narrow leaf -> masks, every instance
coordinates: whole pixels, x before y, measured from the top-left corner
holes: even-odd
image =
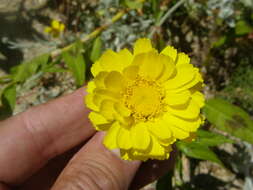
[[[102,41],[100,37],[97,37],[94,42],[93,44],[91,53],[90,58],[91,61],[94,62],[100,57],[102,49]]]
[[[85,61],[81,52],[81,48],[80,46],[76,46],[75,49],[69,52],[64,52],[62,55],[62,56],[64,60],[67,65],[67,66],[72,73],[75,79],[75,80],[77,87],[79,87],[83,85],[85,80],[85,69],[86,69],[85,65]]]
[[[200,128],[197,132],[197,137],[195,142],[198,143],[199,143],[206,146],[215,146],[220,145],[226,143],[233,143],[233,140],[230,139],[220,134],[218,134],[216,133],[203,130],[200,130]]]
[[[207,160],[214,162],[222,166],[223,166],[222,162],[219,159],[216,154],[212,151],[206,146],[199,143],[191,142],[192,143],[187,143],[182,141],[178,141],[176,144],[177,148],[183,152],[185,154],[190,157],[198,159]]]

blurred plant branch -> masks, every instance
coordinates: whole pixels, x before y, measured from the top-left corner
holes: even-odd
[[[80,41],[83,43],[88,41],[92,39],[102,32],[103,31],[109,27],[114,23],[118,21],[120,19],[127,13],[129,9],[125,9],[121,10],[111,18],[108,22],[101,26],[95,29],[94,31],[87,35],[83,36],[81,36]],[[75,42],[61,49],[57,49],[53,51],[52,50],[51,57],[54,58],[58,56],[64,52],[65,52],[71,49],[75,44]]]
[[[171,16],[173,12],[177,10],[180,6],[184,4],[187,0],[180,0],[162,16],[160,20],[158,20],[152,29],[148,37],[151,38],[152,38],[157,29],[157,28],[161,27],[162,24]]]

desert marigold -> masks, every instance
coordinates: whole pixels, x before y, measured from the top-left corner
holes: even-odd
[[[128,160],[167,159],[172,149],[171,145],[177,140],[189,139],[190,135],[195,132],[202,122],[202,116],[199,109],[204,106],[204,97],[200,90],[203,84],[203,80],[197,68],[190,64],[190,59],[186,54],[177,52],[177,50],[170,46],[163,49],[160,53],[152,47],[150,40],[144,38],[136,41],[132,53],[125,48],[117,53],[111,50],[107,50],[92,66],[91,71],[95,79],[90,81],[87,88],[88,94],[85,98],[86,105],[92,110],[89,115],[89,118],[96,129],[100,131],[106,131],[106,135],[103,142],[108,149],[120,149],[121,157]]]
[[[51,25],[52,26],[45,27],[44,32],[48,33],[49,34],[53,37],[55,38],[60,36],[58,35],[62,34],[60,33],[64,31],[65,27],[65,25],[57,20],[52,20]]]

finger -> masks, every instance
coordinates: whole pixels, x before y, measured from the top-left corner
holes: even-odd
[[[0,190],[9,190],[9,189],[5,184],[1,183],[0,184]]]
[[[37,173],[27,180],[18,190],[49,190],[52,186],[56,179],[73,155],[75,153],[80,149],[80,145],[62,155],[59,156],[53,159],[42,169]],[[170,170],[172,170],[175,164],[176,153],[174,150],[171,154],[170,159],[162,161],[156,160],[150,160],[146,162],[142,163],[135,176],[131,184],[131,190],[136,190],[156,180],[165,174]]]
[[[117,156],[113,153],[105,148],[102,144],[103,134],[99,132],[77,153],[69,163],[60,176],[51,190],[70,190],[68,189],[77,190],[82,189],[101,190],[99,189],[108,190],[122,190],[127,189],[134,175],[140,164],[140,161],[124,161]]]
[[[73,155],[77,153],[84,144],[82,143],[82,144],[77,146],[66,152],[52,159],[42,168],[36,173],[28,179],[22,185],[17,188],[17,190],[35,190],[33,189],[40,190],[47,190],[51,189],[51,188],[62,171],[66,166],[69,161],[73,156]]]
[[[84,89],[82,88],[71,94],[66,96],[42,105],[34,107],[27,111],[0,123],[0,169],[0,181],[10,184],[19,184],[33,173],[46,164],[48,160],[64,152],[92,135],[94,131],[87,119],[88,110],[84,107],[83,98],[85,94]]]
[[[142,163],[142,164],[136,174],[131,184],[131,190],[137,190],[154,181],[158,179],[174,168],[176,160],[176,155],[177,153],[175,148],[171,153],[170,156],[171,157],[167,160],[150,160],[146,162]]]

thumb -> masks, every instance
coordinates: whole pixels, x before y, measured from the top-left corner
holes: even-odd
[[[81,190],[85,189],[90,190],[126,190],[135,174],[140,164],[140,161],[126,161],[122,160],[117,156],[113,153],[108,150],[103,146],[102,141],[104,135],[102,132],[98,132],[93,137],[72,159],[64,170],[58,178],[52,189],[53,190]]]

